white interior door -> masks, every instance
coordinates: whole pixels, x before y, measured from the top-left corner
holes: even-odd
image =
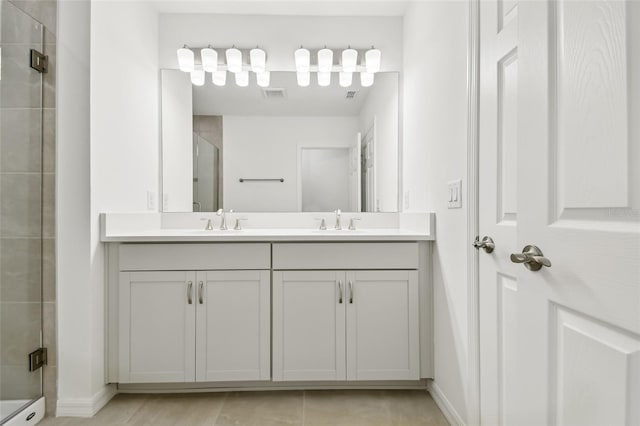
[[[479,255],[480,287],[479,285],[481,343],[480,347],[481,399],[481,422],[485,425],[513,425],[511,416],[513,392],[518,385],[514,380],[516,335],[516,297],[519,287],[518,266],[510,262],[509,255],[517,249],[517,232],[519,221],[517,192],[518,172],[517,166],[518,118],[518,7],[516,2],[484,1],[480,3],[481,34],[480,43],[481,58],[480,73],[479,200],[479,224],[480,238],[490,237],[495,245],[494,250],[481,248]]]
[[[534,425],[640,425],[640,244],[640,3],[602,0],[580,1],[563,0],[550,2],[525,2],[519,4],[519,48],[518,247],[530,244],[538,246],[553,265],[534,272],[520,266],[518,273],[517,312],[518,353],[517,388],[518,423]]]

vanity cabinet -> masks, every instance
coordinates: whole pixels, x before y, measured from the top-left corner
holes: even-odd
[[[418,273],[417,269],[418,256],[417,245],[410,243],[387,244],[367,243],[363,244],[274,244],[273,257],[274,269],[281,266],[302,265],[308,268],[316,266],[317,270],[276,270],[273,274],[273,381],[357,380],[415,380],[420,378],[419,317],[419,292]],[[329,270],[333,266],[347,263],[356,268],[365,267],[370,269],[358,270]],[[372,264],[385,269],[373,269]]]
[[[199,254],[192,258],[183,256],[193,254],[191,246],[185,254],[180,249],[180,245],[141,245],[123,246],[120,250],[120,265],[118,293],[118,383],[162,383],[270,380],[270,308],[271,298],[269,270],[223,270],[225,266],[235,268],[239,266],[264,267],[269,264],[269,245],[230,245],[218,258],[209,258],[207,265],[221,270],[194,270],[186,271],[164,270],[141,270],[149,267],[171,269],[177,266],[198,266],[203,264]],[[242,264],[242,257],[247,251],[267,257],[261,260],[254,258]],[[206,253],[217,250],[212,244],[200,247]]]

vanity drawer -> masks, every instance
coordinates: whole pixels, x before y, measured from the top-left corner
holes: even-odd
[[[270,244],[266,243],[190,243],[188,244],[121,244],[119,251],[119,267],[120,271],[161,270],[231,270],[250,269],[263,270],[271,268],[270,249]]]
[[[393,243],[273,243],[273,270],[304,270],[331,269],[336,270],[369,269],[419,269],[418,242],[395,242]]]

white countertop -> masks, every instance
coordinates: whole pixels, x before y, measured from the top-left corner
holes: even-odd
[[[270,241],[307,241],[311,242],[326,241],[410,241],[433,240],[433,237],[406,230],[394,229],[381,229],[359,230],[354,231],[346,230],[337,231],[333,230],[287,229],[247,229],[238,231],[232,230],[222,231],[218,230],[161,229],[157,230],[111,233],[103,236],[102,242],[235,242]]]
[[[238,231],[231,229],[225,231],[219,230],[216,226],[213,230],[197,229],[196,226],[204,226],[198,215],[179,217],[163,217],[159,215],[129,214],[103,214],[101,222],[101,242],[249,242],[304,241],[308,242],[351,241],[429,241],[435,239],[432,212],[409,217],[404,221],[409,225],[400,227],[400,220],[397,216],[391,223],[398,226],[383,227],[385,223],[376,223],[377,226],[369,228],[365,227],[355,230],[348,230],[346,226],[340,231],[332,229],[323,230],[303,227],[249,227]],[[420,226],[412,226],[418,217]],[[176,227],[176,220],[184,226]],[[253,219],[258,220],[254,214]]]

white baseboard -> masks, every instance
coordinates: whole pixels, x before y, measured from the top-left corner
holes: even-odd
[[[110,401],[117,393],[116,385],[106,385],[91,398],[80,399],[58,399],[57,403],[56,412],[56,417],[92,417]]]
[[[465,423],[459,414],[454,407],[435,382],[432,380],[428,382],[427,388],[432,397],[437,405],[443,413],[448,422],[452,425],[459,426],[465,426]]]

